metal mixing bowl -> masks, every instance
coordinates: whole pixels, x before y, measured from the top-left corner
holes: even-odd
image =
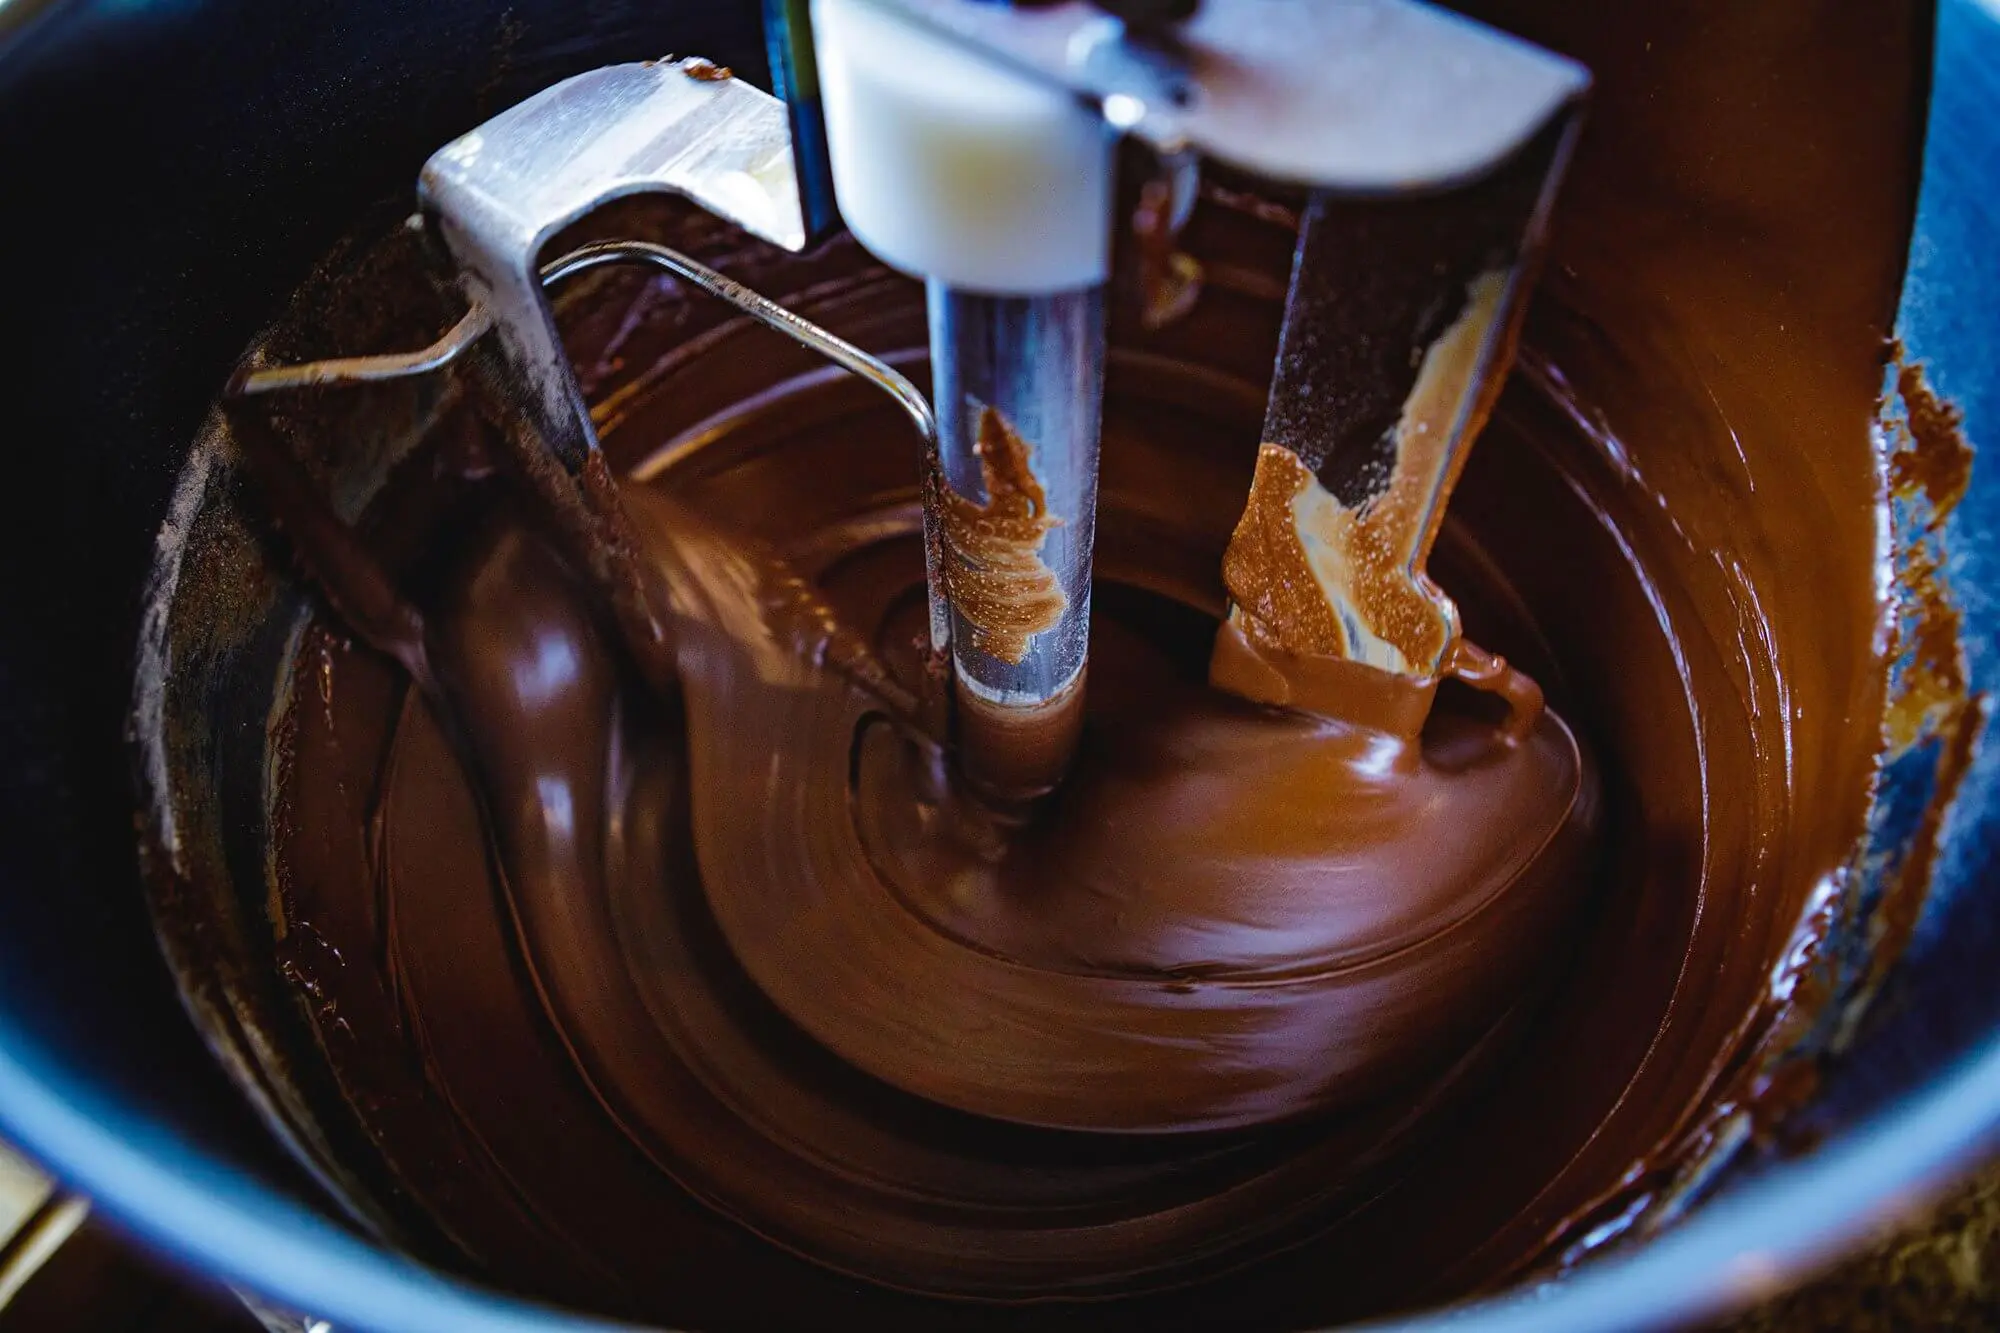
[[[434,1274],[372,1242],[273,1138],[190,1024],[156,945],[137,870],[126,719],[147,574],[189,442],[234,359],[306,272],[375,200],[404,198],[428,150],[529,92],[593,64],[695,50],[761,78],[761,34],[754,5],[648,0],[572,6],[551,0],[259,4],[251,0],[0,0],[0,232],[9,261],[0,304],[12,484],[0,670],[0,1129],[136,1235],[188,1266],[351,1328],[526,1330],[581,1326],[576,1320]],[[1748,1154],[1676,1226],[1545,1287],[1459,1308],[1448,1317],[1473,1328],[1554,1330],[1658,1325],[1700,1316],[1797,1280],[1875,1228],[1917,1206],[1989,1146],[2000,1126],[2000,745],[1982,713],[1983,734],[1939,835],[1928,901],[1905,956],[1802,1117],[1818,1146],[1788,1158]],[[1990,0],[1941,0],[1924,177],[1897,333],[1977,441],[2000,438],[2000,9]],[[1946,578],[1965,612],[1971,690],[1990,699],[2000,682],[2000,476],[1986,459],[1945,528]],[[1892,761],[1876,794],[1867,866],[1882,884],[1899,872],[1931,806],[1938,754],[1919,743]]]

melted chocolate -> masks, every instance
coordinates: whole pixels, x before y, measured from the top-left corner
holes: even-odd
[[[689,618],[683,656],[700,889],[735,958],[790,1019],[847,1062],[925,1100],[996,1118],[1077,1130],[1170,1133],[1240,1127],[1358,1102],[1447,1066],[1518,997],[1578,885],[1594,804],[1570,733],[1547,715],[1517,745],[1484,721],[1447,710],[1421,742],[1346,721],[1253,709],[1172,668],[1214,636],[1200,585],[1171,589],[1181,613],[1156,608],[1139,627],[1111,617],[1099,633],[1080,759],[1052,802],[1024,813],[993,811],[955,791],[944,753],[874,718],[874,696],[848,690],[758,606],[759,571],[657,489],[630,497]],[[856,515],[843,542],[815,532],[823,566],[807,571],[890,651],[917,638],[922,566],[907,511]],[[809,433],[780,439],[772,454],[831,459],[865,445]],[[1166,581],[1107,550],[1099,565],[1106,592]],[[1185,534],[1193,567],[1222,534]],[[815,414],[788,402],[771,419]]]
[[[376,654],[323,623],[302,641],[276,781],[282,951],[340,1086],[409,1198],[497,1281],[600,1309],[715,1327],[860,1317],[882,1325],[1312,1323],[1492,1283],[1645,1211],[1751,1090],[1762,1045],[1796,1017],[1769,982],[1817,885],[1841,872],[1860,829],[1882,689],[1870,426],[1909,202],[1912,138],[1906,16],[1803,4],[1773,16],[1573,18],[1563,33],[1520,25],[1598,70],[1599,103],[1557,225],[1550,295],[1526,334],[1526,366],[1471,460],[1431,565],[1476,639],[1523,665],[1598,757],[1604,804],[1523,811],[1575,786],[1579,758],[1551,717],[1505,746],[1492,699],[1446,682],[1421,737],[1256,709],[1204,687],[1222,605],[1221,554],[1249,487],[1289,235],[1283,208],[1210,194],[1188,237],[1210,284],[1186,320],[1122,334],[1107,388],[1097,621],[1081,758],[1055,803],[1022,826],[954,792],[925,701],[916,449],[863,387],[811,373],[753,328],[634,330],[614,283],[568,313],[586,362],[615,336],[636,377],[609,388],[607,443],[626,501],[568,514],[535,479],[475,466],[434,487],[428,455],[406,469],[448,567],[414,613],[378,582],[339,603],[355,632],[423,650]],[[759,285],[863,344],[894,350],[921,341],[921,293],[840,254],[773,266]],[[607,606],[580,551],[616,552],[645,596]],[[1296,1014],[1269,1003],[1301,971],[1371,983],[1309,988]],[[1446,830],[1422,818],[1435,798],[1468,817]],[[1247,637],[1241,662],[1296,676]],[[1505,681],[1504,666],[1466,656],[1464,674]],[[1776,141],[1704,128],[1771,124]],[[867,865],[844,889],[825,869]]]

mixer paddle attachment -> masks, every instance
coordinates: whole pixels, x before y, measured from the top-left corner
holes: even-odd
[[[1311,707],[1298,660],[1317,658],[1364,665],[1428,689],[1443,675],[1491,670],[1460,639],[1458,607],[1424,572],[1452,489],[1504,382],[1538,263],[1547,214],[1581,122],[1574,112],[1561,115],[1486,180],[1440,198],[1356,202],[1315,190],[1302,219],[1257,468],[1250,498],[1223,565],[1232,605],[1211,673],[1214,683],[1263,702]],[[1533,720],[1517,707],[1516,728]]]
[[[1587,74],[1576,65],[1447,13],[1400,0],[1347,4],[1068,5],[1032,14],[955,0],[813,0],[813,22],[834,188],[851,231],[880,258],[927,281],[943,475],[932,526],[945,545],[932,607],[948,621],[962,761],[968,778],[994,796],[1034,797],[1058,783],[1074,750],[1083,708],[1102,385],[1112,136],[1126,133],[1150,145],[1174,177],[1183,220],[1199,156],[1313,191],[1273,394],[1273,425],[1315,461],[1355,462],[1395,504],[1355,495],[1375,517],[1366,542],[1350,543],[1329,586],[1351,632],[1310,647],[1414,678],[1434,676],[1457,637],[1456,612],[1421,570],[1458,465],[1509,359],[1524,264],[1568,148]],[[1458,318],[1456,335],[1410,361],[1430,367],[1406,443],[1389,430],[1386,455],[1339,444],[1362,422],[1350,400],[1384,348],[1403,355],[1441,311]],[[1352,253],[1326,253],[1355,238],[1328,219],[1348,202],[1452,191],[1451,217],[1465,209],[1461,188],[1507,165],[1475,190],[1471,233],[1433,226],[1418,242],[1390,223]],[[1406,625],[1412,655],[1356,648],[1389,641],[1355,612],[1372,595]],[[1375,274],[1384,299],[1353,304],[1354,273]],[[1389,219],[1424,213],[1425,204],[1382,204]],[[1257,575],[1303,588],[1290,568]]]
[[[876,383],[901,404],[925,442],[925,518],[931,652],[950,669],[960,767],[990,797],[1035,798],[1061,780],[1077,742],[1087,665],[1115,148],[1120,135],[1140,139],[1172,167],[1181,221],[1203,157],[1310,194],[1266,437],[1351,511],[1398,516],[1385,546],[1379,521],[1340,560],[1307,562],[1335,613],[1340,657],[1415,678],[1438,672],[1456,613],[1421,572],[1445,497],[1508,355],[1529,244],[1564,156],[1587,73],[1572,62],[1414,0],[1219,0],[1154,9],[1072,4],[1028,11],[955,0],[819,0],[775,7],[774,49],[816,63],[816,80],[787,64],[788,84],[820,88],[827,160],[816,129],[798,152],[783,104],[701,59],[599,68],[541,92],[438,151],[419,178],[423,217],[455,266],[468,313],[430,348],[305,366],[245,368],[236,396],[428,373],[489,342],[501,368],[493,390],[569,475],[584,479],[598,442],[544,285],[584,266],[627,260],[663,266]],[[918,389],[884,364],[668,248],[613,241],[540,267],[540,251],[557,232],[615,197],[646,191],[678,194],[764,243],[800,252],[833,225],[829,185],[852,232],[881,259],[927,282],[935,418]],[[1423,252],[1393,225],[1355,229],[1341,219],[1380,200],[1388,218],[1424,215],[1417,197],[1466,185],[1501,196],[1491,229]],[[1382,348],[1410,349],[1424,370],[1403,431],[1379,432],[1380,404],[1350,402],[1349,383]],[[1236,586],[1230,632],[1270,652],[1324,647],[1283,629],[1255,588]],[[1376,271],[1406,276],[1439,261],[1445,267],[1376,300]],[[1387,596],[1403,619],[1392,628],[1368,599]]]

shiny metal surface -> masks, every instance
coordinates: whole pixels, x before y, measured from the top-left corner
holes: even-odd
[[[483,306],[474,305],[456,324],[432,344],[411,353],[375,354],[239,371],[227,391],[232,397],[251,397],[306,388],[380,382],[430,373],[450,365],[492,327],[491,317]]]
[[[615,197],[648,190],[677,193],[767,242],[795,251],[805,246],[806,232],[784,105],[703,60],[616,66],[581,75],[509,110],[435,154],[423,169],[419,194],[461,267],[461,285],[475,310],[486,310],[508,364],[523,386],[517,405],[551,449],[571,467],[596,445],[594,431],[544,293],[544,282],[603,263],[637,259],[673,271],[884,389],[905,408],[934,458],[937,424],[921,392],[890,368],[704,265],[665,247],[636,242],[590,246],[537,271],[539,249],[560,227]],[[935,566],[938,542],[929,541],[932,646],[943,652],[949,632],[944,590]],[[925,523],[935,529],[936,504],[928,504]]]
[[[927,288],[941,466],[946,484],[959,495],[983,504],[989,502],[978,448],[981,416],[987,407],[997,410],[1029,447],[1032,472],[1044,491],[1047,514],[1058,523],[1043,537],[1039,554],[1067,603],[1054,627],[1030,637],[1020,662],[1005,661],[980,647],[960,612],[933,599],[933,611],[953,617],[949,639],[957,682],[994,705],[1030,709],[1046,704],[1072,686],[1085,668],[1088,645],[1105,348],[1104,289],[1091,288],[1038,296],[988,296],[954,289],[934,281]]]
[[[904,409],[926,445],[935,445],[938,430],[930,405],[910,381],[887,364],[711,268],[672,248],[644,241],[606,241],[582,246],[541,267],[541,282],[548,287],[584,271],[616,262],[641,262],[673,272],[884,390]],[[431,373],[449,366],[493,326],[484,307],[474,306],[439,340],[415,353],[348,357],[241,372],[228,390],[231,396],[247,397],[306,388],[380,382]]]
[[[466,299],[489,310],[508,366],[521,385],[517,404],[552,451],[574,468],[597,441],[554,324],[537,267],[541,247],[561,228],[611,199],[647,191],[677,193],[761,239],[794,251],[805,243],[784,104],[702,60],[615,65],[576,76],[516,105],[435,153],[422,169],[419,198],[457,262]]]
[[[549,263],[542,271],[543,281],[550,286],[583,271],[610,263],[637,262],[659,267],[689,281],[881,389],[899,404],[927,447],[935,447],[939,430],[931,406],[914,384],[888,364],[721,273],[670,247],[646,241],[605,241],[580,247]]]

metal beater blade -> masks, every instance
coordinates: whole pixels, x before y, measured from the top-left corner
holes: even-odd
[[[539,251],[560,229],[615,198],[646,191],[679,194],[763,241],[797,252],[806,242],[783,104],[704,60],[613,65],[572,78],[519,104],[436,152],[423,168],[419,184],[420,203],[460,266],[460,284],[470,302],[485,309],[519,390],[516,404],[550,448],[573,470],[597,443],[582,395],[557,331],[538,268]]]
[[[1414,679],[1436,679],[1459,632],[1457,607],[1424,571],[1453,487],[1504,381],[1536,270],[1548,214],[1581,121],[1571,107],[1485,180],[1445,197],[1381,201],[1343,200],[1326,191],[1313,192],[1302,220],[1263,434],[1265,446],[1289,450],[1324,489],[1294,501],[1302,545],[1347,644],[1343,657]]]

